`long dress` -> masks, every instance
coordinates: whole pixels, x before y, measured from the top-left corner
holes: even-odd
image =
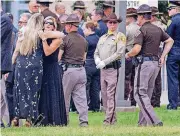
[[[64,95],[62,85],[62,73],[59,72],[61,72],[59,69],[58,59],[59,47],[55,52],[48,56],[44,56],[43,63],[43,74],[42,89],[40,95],[39,112],[44,115],[45,119],[42,121],[42,125],[46,126],[49,125],[60,125],[62,126],[67,125],[67,119],[65,107]],[[52,41],[52,39],[48,39],[47,41],[49,45]]]
[[[39,45],[35,51],[31,55],[23,56],[25,55],[20,55],[17,57],[16,64],[15,72],[14,89],[14,95],[15,117],[22,118],[20,119],[25,119],[30,118],[28,119],[36,120],[39,114],[38,113],[39,94],[41,89],[42,80],[43,72],[43,49],[41,44],[39,44]]]

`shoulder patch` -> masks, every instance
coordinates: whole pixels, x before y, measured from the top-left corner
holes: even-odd
[[[118,33],[116,40],[116,42],[120,41],[124,43],[122,44],[126,44],[126,36],[122,33]]]
[[[121,35],[119,39],[120,39],[121,42],[122,40],[123,44],[126,44],[126,37],[123,33],[123,35]]]

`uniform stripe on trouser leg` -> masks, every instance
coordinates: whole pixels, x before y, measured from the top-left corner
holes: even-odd
[[[114,107],[113,112],[110,122],[111,124],[114,117],[116,106],[116,98],[115,100],[116,95],[116,91],[118,82],[119,70],[118,68],[117,71],[117,81],[114,95]]]
[[[145,106],[145,105],[142,98],[141,97],[140,92],[139,94],[140,80],[140,74],[141,68],[141,64],[139,64],[137,76],[137,93],[140,101],[144,110],[151,121],[153,125],[155,123],[152,118]]]

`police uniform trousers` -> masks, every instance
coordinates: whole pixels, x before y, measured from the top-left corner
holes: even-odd
[[[90,110],[95,111],[99,111],[100,109],[100,70],[96,68],[96,63],[95,65],[94,59],[86,59],[86,63],[85,65],[87,80],[86,88],[87,94],[87,98],[89,109]]]
[[[153,107],[160,107],[160,103],[161,93],[162,86],[161,88],[161,70],[160,70],[157,77],[155,81],[155,85],[153,93],[151,100],[151,103]]]
[[[168,96],[169,104],[167,108],[170,109],[176,109],[178,105],[179,88],[179,81],[178,77],[179,75],[180,59],[180,48],[172,48],[167,58],[167,63],[166,61],[167,67],[167,71],[168,87]]]
[[[79,118],[80,124],[84,123],[88,123],[88,110],[86,94],[86,80],[87,82],[85,68],[83,67],[79,67],[81,68],[68,68],[66,69],[68,70],[64,71],[63,78],[63,85],[64,95],[65,99],[66,111],[68,121],[69,123],[69,114],[70,102],[71,96],[72,96],[74,103],[79,114]]]
[[[110,68],[106,69],[102,69],[101,72],[101,94],[103,103],[103,107],[105,112],[105,118],[104,122],[109,124],[113,124],[116,123],[117,119],[116,118],[116,114],[115,110],[116,106],[115,96],[116,94],[116,90],[118,78],[118,69]]]
[[[160,69],[160,68],[158,65],[158,61],[144,61],[143,63],[138,65],[138,67],[136,67],[135,79],[134,84],[134,93],[135,99],[140,109],[138,125],[140,126],[153,125],[158,124],[160,121],[156,115],[153,108],[151,104],[151,99],[154,88],[155,80],[157,76]]]

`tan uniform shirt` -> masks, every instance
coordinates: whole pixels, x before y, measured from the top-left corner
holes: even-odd
[[[94,59],[100,58],[101,61],[104,61],[105,65],[106,65],[120,58],[124,51],[125,51],[126,39],[125,35],[123,33],[119,32],[119,33],[116,32],[112,34],[106,34],[104,35],[100,38],[95,51],[94,55]]]
[[[140,27],[138,26],[136,22],[132,23],[130,23],[130,24],[126,26],[126,36],[127,40],[126,49],[129,51],[133,48],[134,40],[135,35],[137,31],[138,31]]]
[[[164,31],[166,31],[167,27],[168,26],[164,25],[161,21],[155,21],[151,23],[159,27]]]

